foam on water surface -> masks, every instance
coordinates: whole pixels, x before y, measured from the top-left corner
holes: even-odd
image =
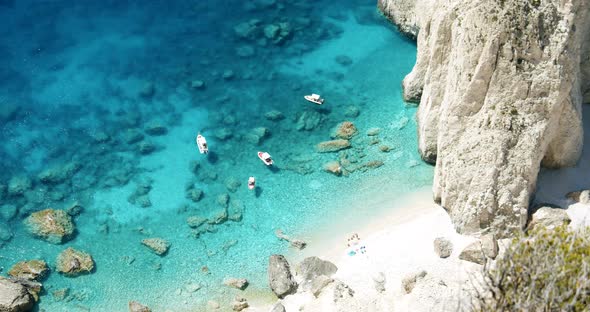
[[[33,189],[47,195],[38,201],[28,195],[3,198],[19,207],[19,216],[0,225],[8,227],[15,236],[0,249],[0,265],[5,271],[17,261],[38,258],[46,260],[54,268],[56,255],[69,246],[91,253],[97,266],[94,273],[69,279],[53,271],[44,282],[45,294],[41,296],[40,308],[49,311],[124,311],[129,300],[138,300],[155,310],[202,311],[210,299],[220,301],[224,311],[235,295],[271,299],[265,277],[269,254],[300,254],[274,235],[279,228],[288,235],[315,243],[319,229],[326,235],[341,233],[343,228],[353,230],[392,207],[384,204],[430,185],[432,168],[420,162],[416,142],[415,108],[402,103],[400,82],[415,62],[415,46],[399,36],[385,20],[376,16],[372,0],[337,5],[328,1],[301,1],[276,4],[270,8],[258,8],[255,1],[246,4],[237,0],[231,7],[243,13],[228,15],[228,7],[214,2],[128,3],[47,4],[48,8],[38,7],[30,15],[47,18],[38,24],[57,23],[52,33],[33,26],[33,40],[12,50],[12,54],[32,53],[25,65],[11,57],[7,64],[27,82],[8,95],[15,100],[25,98],[35,109],[25,109],[3,126],[2,137],[19,142],[7,145],[0,156],[8,159],[0,184],[6,184],[12,176],[27,175],[33,179]],[[85,210],[75,218],[77,235],[61,246],[30,237],[21,222],[32,211],[51,207],[65,209],[75,200],[82,201]],[[233,27],[255,18],[267,23],[290,22],[294,33],[281,45],[238,39]],[[316,153],[315,144],[331,139],[330,134],[340,122],[353,121],[359,132],[352,140],[352,148],[340,153]],[[229,210],[242,207],[242,221],[226,221],[198,234],[187,225],[187,217],[196,216],[212,219],[224,210],[217,197],[229,194]],[[78,161],[82,168],[65,182],[47,186],[35,179],[43,168]],[[139,243],[142,239],[159,236],[172,244],[166,256],[156,256]],[[357,170],[339,178],[323,170],[324,163],[345,159]],[[244,292],[221,285],[228,277],[248,278],[250,285]],[[150,207],[141,207],[132,197],[142,185],[148,184]],[[208,138],[210,155],[199,154],[194,140],[198,131]],[[295,129],[303,114],[321,120],[309,130]],[[319,91],[327,101],[320,107],[305,101],[302,95]],[[269,169],[256,157],[256,151],[268,151],[276,164]],[[166,127],[165,134],[149,135],[145,128],[155,120]],[[270,132],[257,143],[250,135],[263,126]],[[281,120],[269,120],[263,116],[274,109],[285,115]],[[249,192],[246,185],[249,176],[256,176],[258,190]],[[186,194],[192,188],[204,192],[196,203]],[[70,293],[63,301],[52,292],[68,287]],[[139,153],[141,142],[153,144],[153,152]],[[143,133],[139,142],[129,141],[129,131]],[[254,50],[254,56],[236,56],[236,51],[243,50]],[[204,88],[192,88],[193,80],[203,80]],[[37,41],[45,43],[41,52],[33,52]],[[366,135],[370,128],[380,128],[377,136]],[[310,12],[340,12],[323,17]],[[363,167],[358,165],[383,162],[383,166]],[[49,6],[58,12],[45,17]],[[13,34],[5,39],[7,43],[19,38]],[[23,14],[22,7],[11,14]]]

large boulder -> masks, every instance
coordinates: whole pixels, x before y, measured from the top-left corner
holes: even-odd
[[[473,242],[463,249],[459,256],[459,259],[479,264],[483,265],[486,261],[486,258],[482,248],[481,240],[478,240]]]
[[[271,255],[269,259],[268,274],[269,281],[269,285],[271,289],[279,298],[283,298],[288,295],[296,291],[297,284],[294,280],[290,270],[290,266],[288,262],[284,256],[280,255]]]
[[[94,262],[90,254],[80,251],[70,247],[65,250],[58,255],[56,263],[56,267],[57,271],[69,277],[75,277],[80,275],[85,274],[91,273],[94,268]]]
[[[5,312],[27,312],[32,310],[35,304],[35,300],[34,296],[26,286],[16,281],[0,277],[0,311]]]
[[[45,209],[31,214],[24,222],[29,232],[35,236],[54,244],[60,244],[72,238],[75,228],[74,224],[70,216],[63,210]]]
[[[528,226],[529,231],[537,226],[542,226],[550,229],[554,228],[563,224],[568,224],[572,221],[569,216],[565,210],[560,208],[546,207],[541,207],[534,212]]]
[[[441,258],[448,258],[451,254],[453,249],[453,245],[451,241],[443,237],[439,237],[434,240],[434,250],[437,255]]]
[[[297,265],[295,270],[298,277],[302,278],[306,282],[311,280],[318,276],[323,275],[330,277],[336,273],[338,269],[336,265],[328,261],[319,258],[314,256],[312,257],[305,258],[302,262]]]
[[[45,261],[41,260],[33,260],[29,261],[22,261],[17,263],[8,271],[8,275],[15,278],[31,280],[39,280],[45,277],[49,270]]]

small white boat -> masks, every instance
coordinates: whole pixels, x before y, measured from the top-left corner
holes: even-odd
[[[259,150],[258,155],[258,157],[268,166],[273,165],[274,162],[271,157],[269,153],[265,152],[260,152]]]
[[[306,100],[319,105],[323,104],[324,100],[325,99],[322,99],[320,95],[316,94],[312,94],[310,95],[305,95],[304,97]]]
[[[196,143],[199,149],[199,152],[202,154],[207,154],[208,152],[208,146],[205,137],[200,134],[198,134],[196,139]]]
[[[248,189],[253,190],[255,187],[255,178],[251,176],[250,178],[249,176],[248,183]]]

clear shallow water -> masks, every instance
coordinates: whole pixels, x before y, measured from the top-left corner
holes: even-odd
[[[45,259],[53,268],[56,255],[69,246],[91,253],[97,266],[93,274],[68,279],[53,271],[44,282],[45,291],[39,306],[48,311],[125,311],[128,300],[138,300],[155,310],[202,311],[210,298],[223,302],[241,293],[245,298],[268,295],[265,271],[269,254],[290,252],[289,246],[275,238],[274,231],[279,228],[292,237],[307,239],[311,232],[344,223],[352,226],[381,213],[383,198],[395,198],[431,184],[432,168],[418,161],[414,108],[403,105],[399,83],[415,62],[415,46],[398,35],[376,12],[374,1],[285,1],[267,6],[263,2],[161,1],[87,1],[80,5],[70,1],[20,2],[0,8],[0,16],[9,26],[1,30],[0,104],[5,113],[12,104],[19,108],[2,121],[0,184],[7,185],[13,176],[28,176],[34,184],[23,196],[2,195],[2,203],[18,206],[18,217],[0,222],[0,226],[14,235],[0,250],[0,265],[4,273],[18,260]],[[63,210],[78,200],[85,209],[75,220],[78,235],[61,246],[30,237],[21,222],[31,212],[51,207]],[[229,193],[230,200],[243,204],[243,219],[212,226],[212,231],[195,238],[185,220],[190,216],[212,217],[222,211],[216,196]],[[354,122],[359,131],[346,153],[315,153],[315,144],[329,139],[333,128],[345,119]],[[234,26],[258,18],[261,26],[289,22],[289,34],[281,45],[265,42],[263,32],[245,40],[236,35]],[[344,157],[353,160],[351,167],[372,161],[383,161],[382,167],[357,170],[339,178],[322,170],[323,164]],[[38,181],[40,171],[74,161],[82,168],[64,182],[49,184]],[[146,237],[161,237],[172,243],[168,254],[160,258],[139,244]],[[144,181],[150,181],[150,208],[130,203],[129,198]],[[245,277],[251,282],[245,293],[221,285],[225,277]],[[207,137],[212,153],[206,157],[198,153],[193,141],[198,130]],[[297,130],[297,122],[302,114],[321,120],[312,130]],[[269,151],[275,160],[275,170],[268,169],[254,154],[259,150]],[[327,101],[321,108],[303,100],[302,95],[319,91]],[[255,127],[266,127],[270,134],[257,145],[248,136]],[[152,121],[165,125],[168,133],[156,137],[145,133]],[[196,203],[185,197],[188,183],[203,191],[204,196]],[[71,293],[65,301],[57,301],[51,292],[68,287]],[[250,175],[257,177],[258,192],[247,191],[246,182]],[[139,152],[141,142],[151,142],[156,149],[147,155]],[[286,117],[276,122],[263,116],[274,109]],[[144,134],[140,142],[128,143],[130,130]],[[233,179],[242,183],[233,193],[225,185]],[[381,129],[376,138],[365,135],[373,126]],[[204,81],[204,89],[190,87],[193,80]],[[193,283],[202,286],[197,292],[187,291]],[[189,169],[194,161],[200,165],[196,172]],[[380,151],[382,144],[391,147],[391,152]],[[361,113],[351,116],[352,105]],[[232,133],[224,140],[220,132]],[[201,272],[205,265],[210,274]]]

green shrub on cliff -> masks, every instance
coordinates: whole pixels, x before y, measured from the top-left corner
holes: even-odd
[[[513,240],[503,257],[498,259],[494,265],[486,265],[484,270],[483,287],[475,298],[474,307],[476,311],[590,311],[590,229],[574,231],[564,225],[551,230],[541,227],[518,237]]]

